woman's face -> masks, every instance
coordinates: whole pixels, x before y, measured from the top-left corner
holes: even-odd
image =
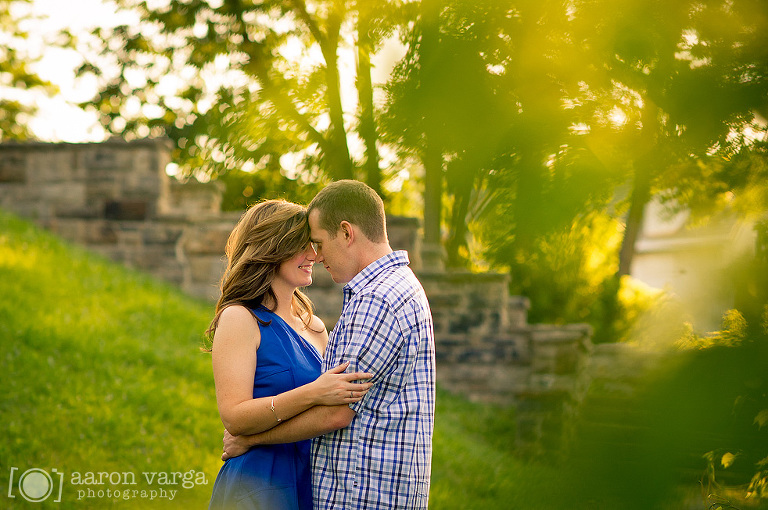
[[[283,280],[289,285],[293,287],[304,287],[312,284],[312,274],[313,266],[315,262],[316,253],[309,242],[304,251],[284,262],[280,265],[277,277]]]

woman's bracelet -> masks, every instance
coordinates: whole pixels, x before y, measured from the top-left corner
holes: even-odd
[[[275,397],[273,396],[271,399],[271,409],[278,423],[282,421],[281,418],[278,417],[276,413],[274,402]]]

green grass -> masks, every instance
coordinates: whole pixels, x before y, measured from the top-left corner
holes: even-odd
[[[432,478],[430,501],[430,509],[553,509],[575,508],[558,488],[557,470],[552,466],[523,461],[512,454],[515,434],[513,409],[472,403],[443,392],[438,392],[433,451]]]
[[[121,267],[65,243],[5,213],[0,213],[0,335],[3,347],[0,360],[0,387],[4,388],[0,403],[0,467],[1,507],[27,503],[13,486],[14,500],[7,497],[12,466],[17,480],[30,467],[65,473],[61,508],[101,508],[113,506],[114,499],[77,500],[77,489],[178,489],[172,504],[138,498],[128,502],[121,499],[116,505],[134,508],[191,504],[195,508],[204,506],[220,463],[218,456],[222,428],[216,410],[209,356],[198,351],[212,306],[184,296],[170,286]],[[190,472],[205,473],[208,484],[186,489],[179,485],[150,485],[142,479],[144,472]],[[72,485],[74,472],[134,473],[136,485]]]
[[[6,213],[0,212],[0,335],[3,347],[0,357],[0,434],[0,508],[54,507],[59,508],[205,508],[218,468],[222,428],[216,408],[209,355],[198,351],[213,306],[186,296],[174,288],[68,244]],[[524,462],[513,455],[514,419],[513,410],[471,403],[439,391],[435,428],[430,509],[524,509],[599,508],[575,495],[570,480],[579,479],[550,465]],[[18,479],[32,467],[63,474],[62,503],[52,504],[56,491],[43,505],[27,503],[19,492]],[[149,483],[142,473],[157,473],[156,477],[193,471],[195,480],[209,482],[184,489],[181,478],[170,484]],[[141,490],[177,490],[174,500],[142,498]],[[79,490],[105,491],[104,495],[79,499]],[[107,490],[121,490],[120,499],[106,497]],[[102,486],[86,479],[87,473],[102,479]],[[76,473],[80,473],[82,485],[74,485]],[[138,491],[123,499],[125,489]],[[54,472],[54,489],[58,490],[59,480]],[[9,485],[13,467],[14,484]],[[9,486],[15,498],[8,498]]]

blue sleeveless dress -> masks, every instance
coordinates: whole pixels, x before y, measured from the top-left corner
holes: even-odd
[[[215,481],[209,509],[268,510],[312,510],[312,498],[310,452],[310,440],[292,443],[254,447],[243,455],[226,460]],[[253,398],[273,396],[313,381],[321,374],[321,358],[318,351],[277,315],[262,307],[253,310],[257,317],[270,325],[260,325],[261,341],[257,353],[257,365],[254,379]]]

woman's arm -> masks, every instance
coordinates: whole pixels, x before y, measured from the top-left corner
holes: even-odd
[[[260,344],[259,325],[249,310],[242,306],[232,305],[222,312],[214,337],[212,349],[212,360],[217,402],[221,419],[226,429],[233,435],[254,434],[268,430],[282,421],[291,418],[315,405],[334,405],[358,402],[370,387],[371,383],[353,383],[352,381],[371,378],[371,374],[361,373],[343,374],[346,365],[340,365],[326,372],[313,382],[271,397],[253,399],[253,380],[256,367],[257,350]]]
[[[346,405],[337,405],[335,406],[316,406],[277,426],[258,434],[246,435],[233,435],[225,430],[223,441],[223,449],[222,460],[241,455],[252,447],[260,445],[287,443],[313,438],[349,426],[356,413]]]

